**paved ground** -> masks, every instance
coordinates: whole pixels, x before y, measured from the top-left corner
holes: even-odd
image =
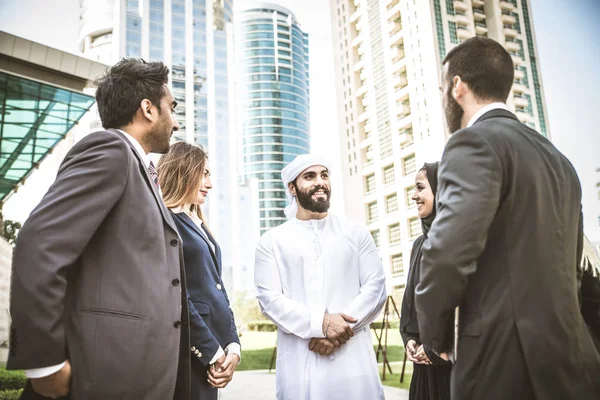
[[[263,371],[240,371],[235,373],[234,378],[228,386],[221,393],[220,400],[268,400],[275,399],[275,373],[270,374],[265,370]],[[408,391],[401,389],[384,386],[385,396],[386,400],[408,400]]]

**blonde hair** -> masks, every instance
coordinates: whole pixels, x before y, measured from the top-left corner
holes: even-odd
[[[160,159],[157,166],[158,178],[162,193],[165,205],[169,208],[181,207],[191,198],[196,194],[199,189],[201,180],[204,175],[207,155],[202,147],[184,142],[178,142],[171,145],[169,152],[163,155]],[[205,224],[205,221],[199,204],[192,204],[192,209]]]

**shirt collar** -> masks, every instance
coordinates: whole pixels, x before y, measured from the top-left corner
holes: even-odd
[[[150,158],[141,145],[134,137],[130,135],[126,132],[120,129],[117,130],[122,133],[123,133],[125,137],[126,137],[137,152],[142,159],[147,169],[149,167],[150,163]]]
[[[495,102],[487,105],[479,109],[468,122],[467,127],[471,127],[478,119],[486,113],[493,110],[497,109],[501,109],[505,110],[510,111],[505,103],[501,102]]]

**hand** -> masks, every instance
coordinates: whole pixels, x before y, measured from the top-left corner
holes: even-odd
[[[415,358],[415,354],[417,353],[417,344],[415,340],[412,339],[407,342],[406,346],[406,350],[407,358],[408,360],[414,363],[419,363],[419,359]]]
[[[71,371],[71,366],[69,361],[67,360],[61,369],[53,374],[46,377],[31,379],[31,383],[34,391],[43,396],[49,397],[53,399],[60,397],[63,397],[69,394],[70,389]]]
[[[310,350],[318,354],[323,355],[329,356],[332,352],[335,347],[336,347],[332,341],[326,338],[312,338],[308,346]]]
[[[431,363],[426,354],[423,345],[422,345],[420,346],[419,346],[416,353],[414,357],[418,360],[417,363],[420,364],[431,364]]]
[[[235,370],[240,361],[239,355],[231,353],[226,356],[223,356],[208,369],[208,381],[213,387],[218,388],[222,388],[226,387],[228,383],[232,380]],[[220,363],[218,362],[224,358],[226,359]]]
[[[449,357],[447,353],[445,352],[441,352],[439,356],[441,356],[439,357],[446,361],[449,361]]]
[[[327,338],[333,341],[339,342],[340,346],[346,343],[350,338],[354,336],[354,332],[348,324],[348,322],[353,323],[357,322],[357,319],[342,313],[338,314],[329,314],[329,324],[325,333]]]

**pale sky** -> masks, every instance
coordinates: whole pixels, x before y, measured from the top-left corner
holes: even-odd
[[[600,16],[600,3],[596,0],[530,0],[533,16],[552,140],[555,144],[574,164],[582,183],[586,233],[592,240],[600,241],[600,203],[595,186],[600,180],[600,173],[595,172],[600,166],[600,136],[596,127],[597,114],[600,109],[600,75],[595,72],[594,67],[600,64],[600,24],[596,23]],[[305,31],[310,34],[310,71],[312,152],[329,155],[336,166],[340,163],[334,73],[329,6],[329,0],[270,0],[288,8],[294,13]],[[0,29],[19,36],[70,52],[76,53],[79,18],[79,0],[0,0]],[[341,196],[335,196],[342,191],[334,189],[342,182],[335,179],[335,169],[332,174],[333,184],[333,210],[341,208]]]

